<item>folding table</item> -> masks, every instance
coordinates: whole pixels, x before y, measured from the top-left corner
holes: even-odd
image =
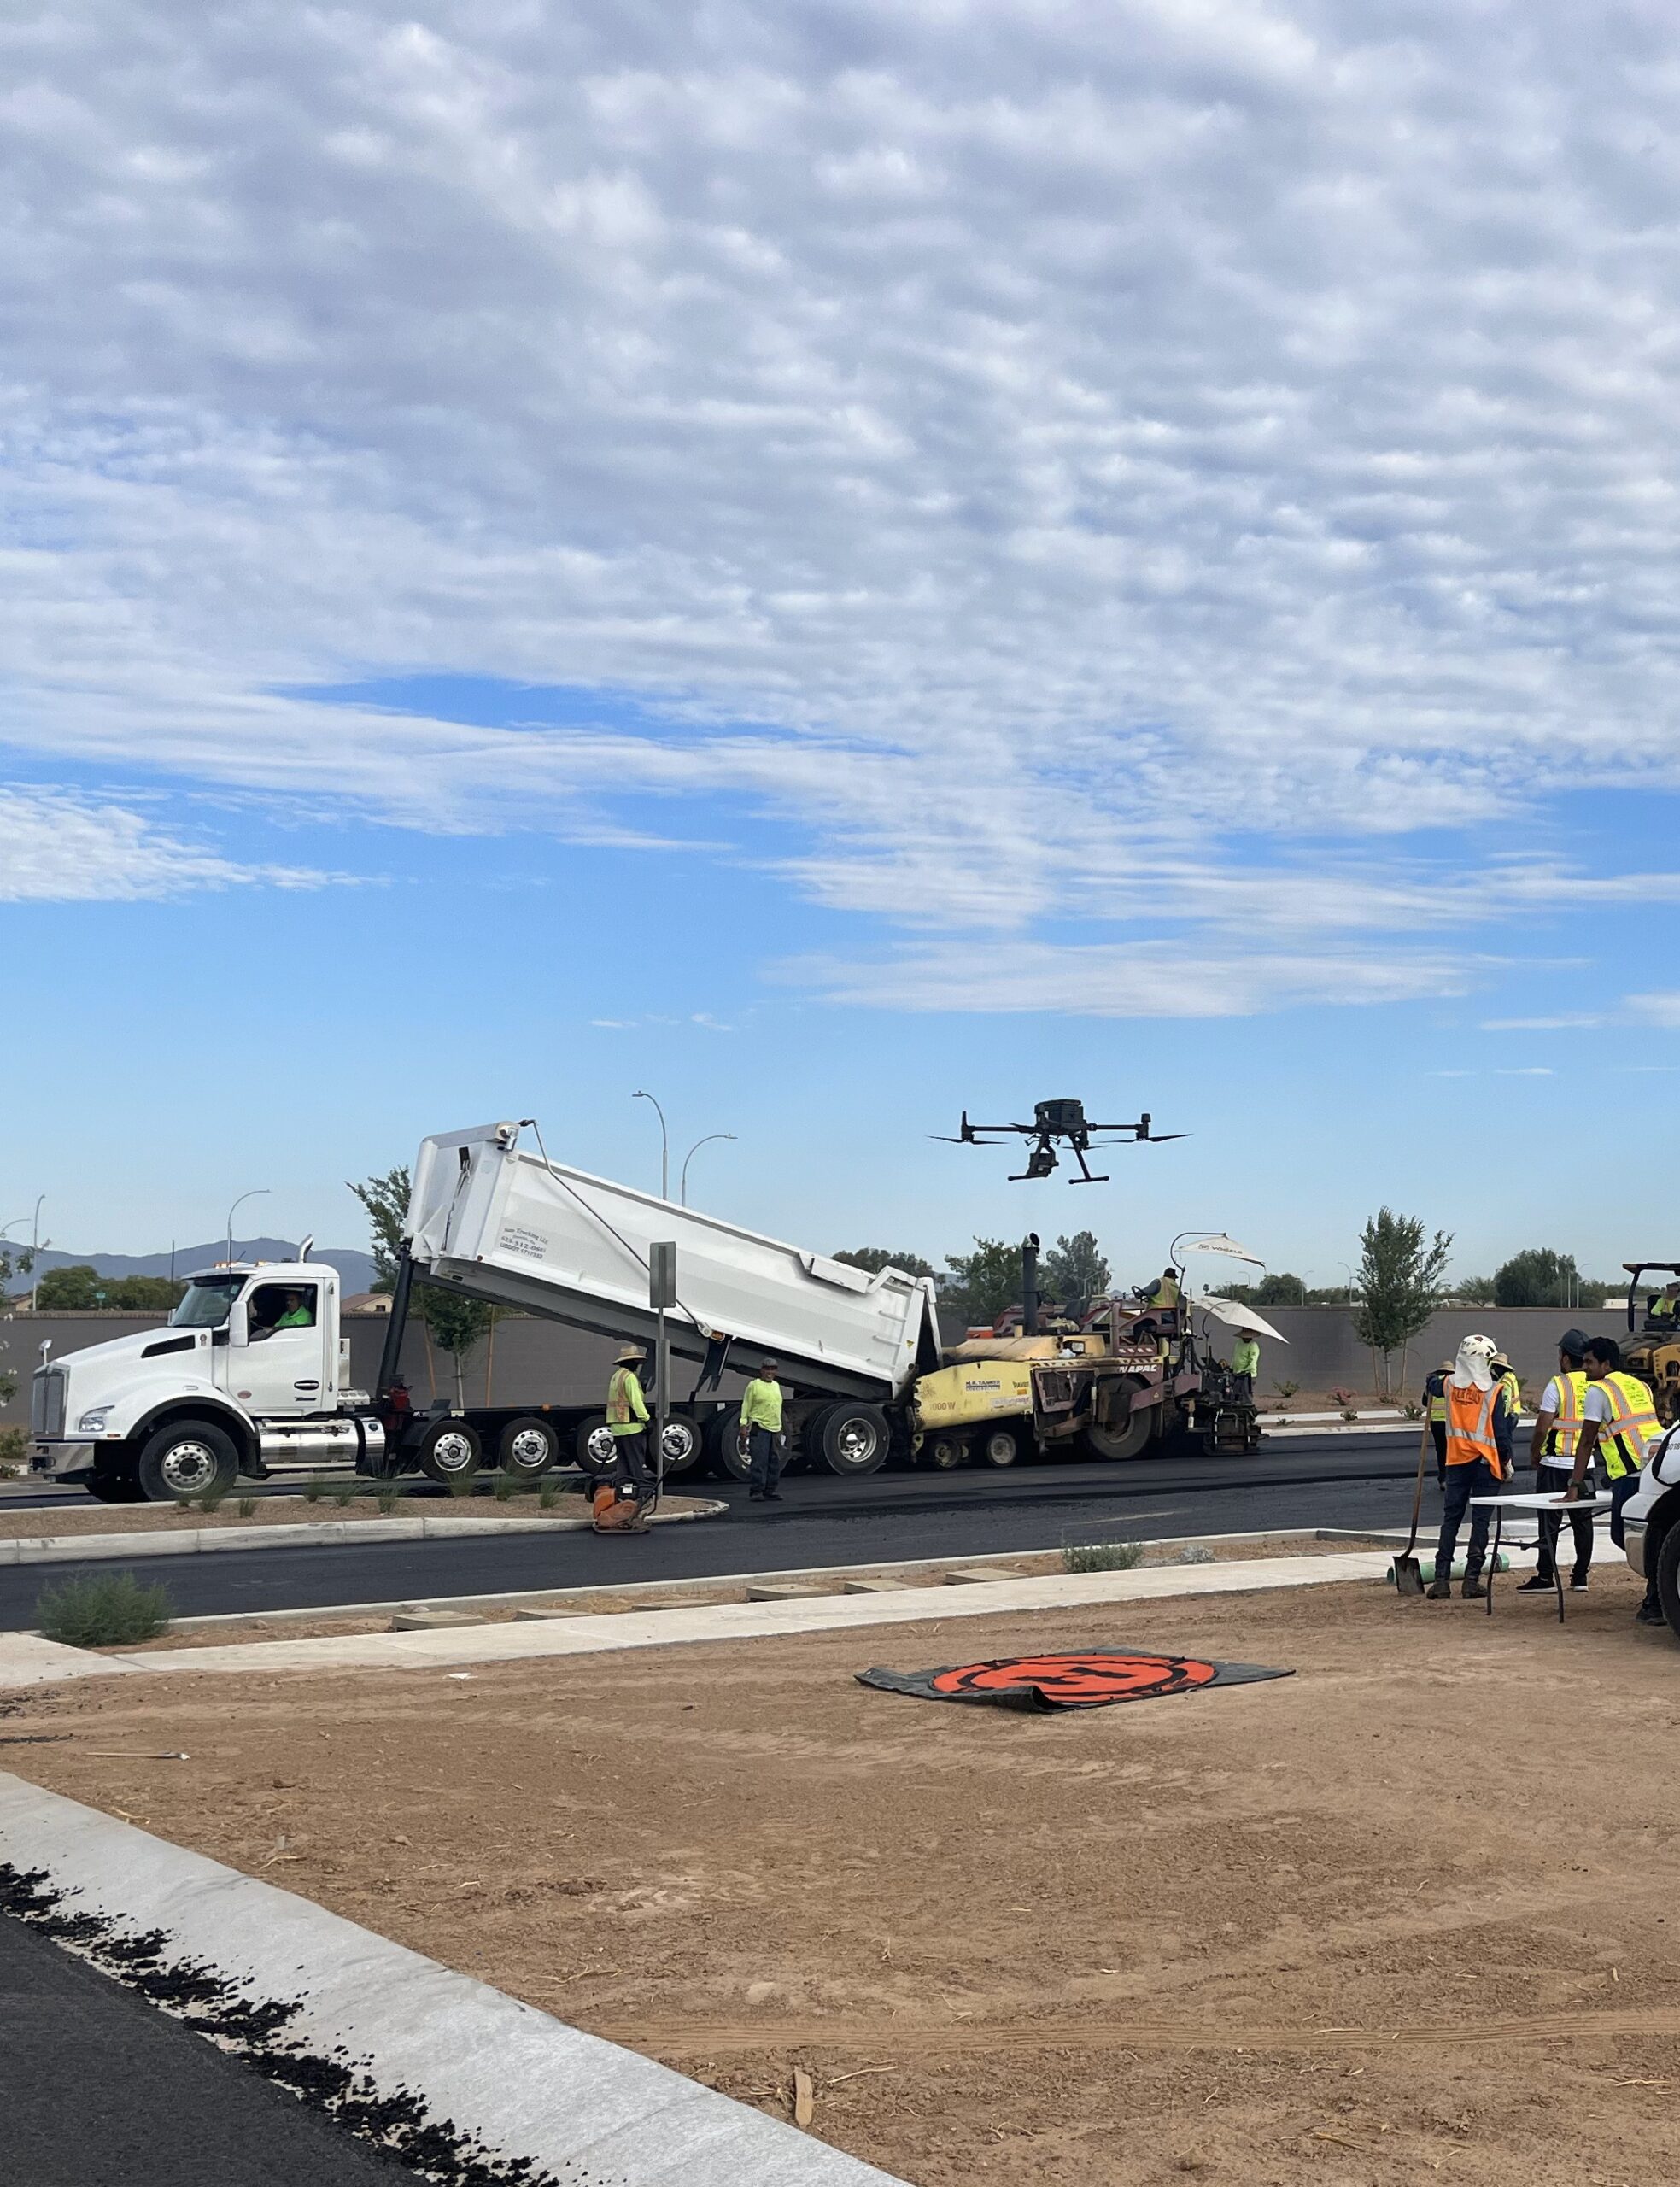
[[[1569,1513],[1608,1511],[1614,1500],[1607,1492],[1572,1499],[1550,1492],[1530,1492],[1507,1495],[1471,1498],[1471,1508],[1488,1508],[1494,1513],[1492,1538],[1487,1568],[1486,1615],[1492,1615],[1495,1575],[1497,1568],[1504,1514],[1513,1511]],[[1565,1621],[1565,1595],[1561,1559],[1554,1552],[1553,1561],[1559,1622]]]

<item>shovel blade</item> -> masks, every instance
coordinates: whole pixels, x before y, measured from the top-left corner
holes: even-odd
[[[1420,1562],[1414,1556],[1396,1555],[1392,1561],[1393,1568],[1392,1576],[1397,1595],[1422,1596],[1425,1591]]]

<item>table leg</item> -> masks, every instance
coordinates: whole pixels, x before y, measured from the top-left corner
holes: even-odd
[[[1502,1509],[1496,1505],[1494,1519],[1493,1534],[1488,1566],[1484,1614],[1490,1617],[1493,1615],[1495,1582],[1498,1566],[1502,1533]]]

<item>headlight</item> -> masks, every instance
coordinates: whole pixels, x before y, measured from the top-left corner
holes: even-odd
[[[91,1410],[81,1416],[77,1424],[77,1433],[93,1434],[104,1433],[113,1406],[107,1405]]]

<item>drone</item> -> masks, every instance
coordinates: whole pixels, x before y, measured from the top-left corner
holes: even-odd
[[[1010,1182],[1046,1178],[1059,1164],[1053,1141],[1064,1139],[1078,1160],[1081,1175],[1068,1181],[1072,1184],[1109,1181],[1108,1176],[1092,1174],[1085,1157],[1093,1148],[1122,1144],[1161,1143],[1190,1135],[1152,1133],[1150,1114],[1144,1111],[1135,1123],[1103,1124],[1087,1121],[1082,1100],[1066,1098],[1035,1103],[1033,1123],[972,1124],[964,1110],[958,1136],[935,1135],[945,1143],[971,1145],[999,1145],[1004,1140],[989,1135],[1021,1135],[1034,1140],[1024,1171],[1010,1176]],[[1127,1135],[1112,1140],[1094,1140],[1092,1134],[1112,1133]]]

